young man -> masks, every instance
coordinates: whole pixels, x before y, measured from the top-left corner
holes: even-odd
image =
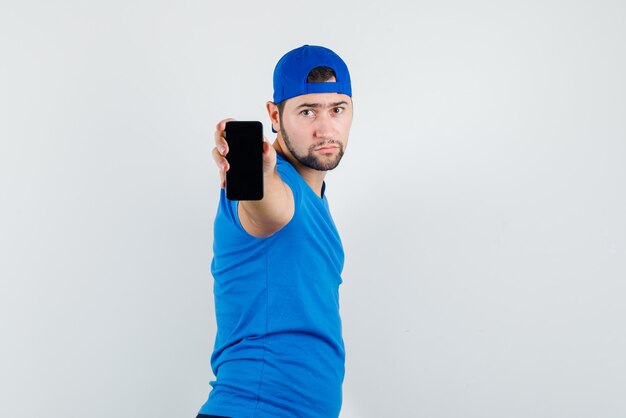
[[[214,230],[214,256],[212,264],[217,330],[211,365],[217,380],[211,382],[213,388],[198,417],[266,418],[297,417],[324,418],[338,417],[342,398],[341,388],[344,376],[344,347],[341,332],[338,291],[344,259],[342,244],[329,211],[324,180],[327,172],[338,165],[346,148],[352,119],[351,81],[347,67],[340,57],[327,48],[306,45],[289,52],[281,58],[274,71],[274,100],[266,105],[273,129],[278,134],[273,146],[264,141],[264,198],[259,201],[228,201],[224,190],[228,148],[224,133],[226,120],[219,122],[216,129],[213,156],[220,170],[222,190]]]

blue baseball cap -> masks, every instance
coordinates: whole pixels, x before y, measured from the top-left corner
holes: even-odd
[[[273,100],[276,104],[297,96],[314,93],[338,93],[352,96],[350,75],[346,64],[338,55],[328,48],[317,46],[305,45],[287,53],[280,59],[275,68],[273,78],[274,93]],[[335,73],[336,82],[321,82],[313,83],[307,82],[308,75],[315,67],[330,67]]]

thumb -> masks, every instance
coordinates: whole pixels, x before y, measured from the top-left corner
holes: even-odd
[[[263,145],[263,166],[264,164],[263,171],[266,173],[273,171],[276,165],[276,151],[266,138],[264,138]]]

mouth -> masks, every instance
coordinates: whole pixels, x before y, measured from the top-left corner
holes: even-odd
[[[327,152],[331,152],[339,148],[338,146],[324,146],[322,147],[316,148],[315,151]]]

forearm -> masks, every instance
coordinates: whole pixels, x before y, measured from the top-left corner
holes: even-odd
[[[266,237],[271,235],[278,231],[290,221],[294,213],[294,201],[293,194],[289,186],[283,182],[275,168],[273,171],[264,174],[264,196],[262,200],[256,201],[240,201],[239,206],[239,214],[242,224],[247,231],[251,234],[258,237]]]

